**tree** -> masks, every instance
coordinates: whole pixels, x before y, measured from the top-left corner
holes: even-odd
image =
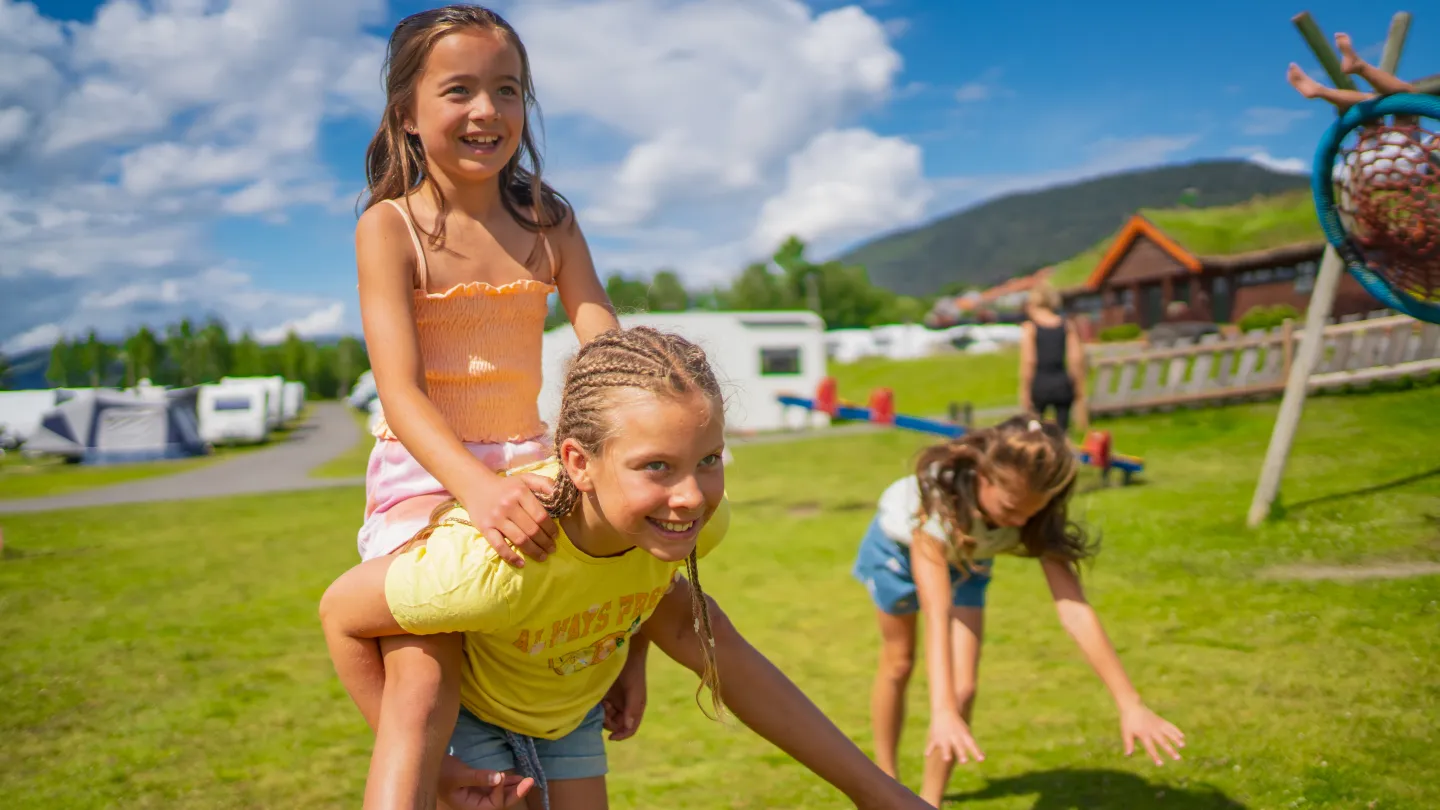
[[[233,363],[233,353],[228,331],[222,321],[215,317],[211,317],[196,337],[196,366],[197,382],[215,382],[230,374]]]
[[[605,290],[617,313],[621,314],[647,311],[649,304],[649,296],[648,285],[643,281],[630,279],[619,273],[609,275],[605,283]]]
[[[791,308],[793,300],[780,279],[772,273],[764,263],[755,263],[748,266],[728,290],[720,294],[720,302],[724,310],[770,310]]]
[[[166,328],[165,349],[171,372],[168,376],[177,384],[183,387],[194,385],[199,380],[195,332],[191,321],[187,318]]]
[[[341,337],[336,346],[333,363],[334,375],[337,382],[336,396],[346,396],[355,380],[370,367],[364,345],[357,339],[351,336]]]
[[[64,387],[70,385],[70,351],[68,343],[63,337],[53,345],[49,364],[46,373],[46,378],[52,387]]]
[[[11,366],[8,357],[4,354],[0,352],[0,390],[7,390],[10,384],[11,370]]]
[[[674,271],[666,269],[655,274],[647,291],[647,305],[651,312],[682,312],[690,308],[690,296]]]
[[[141,379],[155,379],[158,371],[157,366],[161,352],[161,347],[153,332],[147,326],[142,326],[124,341],[122,356],[126,371],[126,385],[131,386],[137,385]]]
[[[265,364],[264,351],[247,329],[235,344],[232,351],[232,375],[240,377],[265,376]]]
[[[100,387],[105,381],[108,369],[115,354],[114,348],[99,338],[96,331],[92,329],[88,333],[85,343],[78,346],[81,359],[81,366],[88,374],[88,379],[90,387]]]
[[[308,344],[292,329],[287,335],[280,349],[280,372],[287,380],[310,381],[309,367],[310,359],[307,355],[307,349],[313,348],[313,344]]]

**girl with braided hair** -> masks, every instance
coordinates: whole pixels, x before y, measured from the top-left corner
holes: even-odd
[[[1081,529],[1068,520],[1067,511],[1078,464],[1059,426],[1022,416],[999,424],[926,449],[919,456],[915,473],[892,483],[881,496],[877,512],[860,545],[853,573],[868,590],[876,606],[882,642],[871,702],[876,761],[887,774],[897,775],[897,753],[907,687],[914,660],[917,612],[926,620],[926,659],[932,711],[921,797],[938,807],[955,763],[985,759],[970,730],[983,628],[985,597],[994,556],[1001,554],[1039,558],[1062,624],[1111,693],[1119,710],[1125,754],[1130,755],[1137,738],[1158,766],[1157,745],[1178,760],[1174,747],[1183,747],[1183,733],[1146,707],[1129,681],[1079,583],[1077,563],[1096,551]]]
[[[473,768],[496,773],[477,807],[506,807],[524,798],[531,809],[588,810],[607,807],[605,750],[601,730],[607,693],[626,664],[632,636],[639,628],[658,649],[699,675],[717,720],[727,707],[753,729],[846,794],[857,807],[922,810],[926,804],[870,762],[782,673],[748,643],[701,588],[697,561],[717,546],[728,526],[729,506],[724,494],[724,406],[719,385],[702,349],[682,338],[639,327],[607,332],[581,348],[567,371],[555,437],[555,458],[538,471],[556,483],[543,502],[558,526],[555,551],[544,564],[511,567],[480,537],[464,508],[454,502],[440,507],[411,549],[362,563],[336,580],[321,601],[322,623],[339,678],[364,712],[380,717],[374,760],[392,764],[371,770],[366,807],[432,807],[434,785],[401,777],[411,792],[394,790],[395,775],[447,750]],[[393,699],[388,682],[380,696],[366,685],[386,682],[377,639],[408,634],[461,633],[464,640],[459,715],[441,719],[423,705]],[[430,718],[430,734],[413,732],[416,718]],[[445,701],[443,683],[436,685],[432,703]]]

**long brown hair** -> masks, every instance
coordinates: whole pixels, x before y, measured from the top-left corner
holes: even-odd
[[[917,458],[916,471],[921,495],[920,518],[937,515],[952,540],[952,550],[967,569],[973,564],[973,542],[968,539],[977,510],[976,476],[1013,481],[1028,488],[1032,492],[1050,495],[1046,505],[1019,530],[1024,557],[1051,557],[1073,564],[1098,552],[1098,544],[1091,541],[1083,529],[1068,519],[1068,504],[1074,489],[1078,464],[1062,430],[1054,424],[1019,415],[993,427],[972,431],[958,438],[924,449]]]
[[[679,397],[700,393],[711,401],[714,418],[723,418],[722,390],[702,348],[681,337],[644,327],[606,331],[581,348],[567,369],[554,441],[557,456],[565,439],[574,439],[589,455],[598,455],[616,434],[611,414],[615,408],[614,393],[624,389],[640,389],[659,397]],[[724,714],[708,602],[699,583],[697,554],[693,549],[687,559],[687,574],[691,588],[692,612],[703,642],[704,670],[696,695],[698,704],[701,689],[709,687],[716,720]],[[542,499],[548,513],[557,520],[570,514],[580,501],[580,492],[562,467],[552,494]]]
[[[532,132],[530,112],[539,113],[527,51],[513,27],[496,12],[477,5],[455,4],[414,14],[401,20],[390,36],[384,68],[386,101],[380,125],[367,150],[365,160],[368,193],[363,209],[390,199],[400,199],[427,184],[438,207],[434,232],[425,231],[433,248],[443,245],[449,204],[436,184],[428,183],[424,151],[419,136],[406,133],[403,121],[413,108],[417,80],[435,44],[444,37],[459,30],[476,30],[495,33],[517,50],[521,64],[520,84],[526,111],[520,146],[498,176],[502,206],[522,227],[537,233],[564,222],[571,210],[567,200],[542,180],[542,159]]]

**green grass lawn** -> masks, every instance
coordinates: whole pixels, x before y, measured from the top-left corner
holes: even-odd
[[[975,732],[989,759],[959,771],[951,784],[958,806],[981,808],[1427,808],[1440,803],[1440,659],[1440,577],[1332,582],[1266,578],[1270,566],[1440,561],[1440,464],[1422,431],[1440,405],[1440,388],[1316,400],[1308,405],[1285,482],[1287,519],[1250,533],[1242,523],[1277,407],[1272,403],[1113,421],[1117,445],[1148,459],[1143,485],[1098,490],[1092,471],[1074,512],[1103,534],[1103,553],[1087,574],[1088,589],[1129,671],[1150,704],[1188,733],[1184,761],[1159,767],[1120,756],[1116,719],[1103,689],[1057,624],[1036,564],[1015,558],[1001,561],[991,592]],[[6,518],[0,594],[0,788],[6,807],[229,808],[358,806],[370,743],[367,729],[333,676],[316,621],[316,602],[330,580],[354,561],[353,538],[363,494],[353,489]],[[731,535],[705,563],[707,585],[741,629],[865,749],[869,744],[867,705],[876,649],[872,607],[848,573],[856,544],[882,488],[905,470],[924,436],[889,431],[739,448],[727,485],[735,506]],[[829,808],[846,806],[834,791],[739,726],[717,727],[695,707],[692,676],[659,659],[652,664],[649,711],[637,739],[611,746],[611,805],[617,808]],[[926,721],[922,666],[913,685],[902,776],[916,785]]]
[[[272,432],[270,440],[264,444],[216,446],[211,454],[199,457],[96,466],[71,464],[58,457],[23,458],[19,452],[11,452],[0,458],[0,500],[44,497],[162,476],[172,475],[202,467],[222,459],[272,446],[287,439],[294,427],[283,427]],[[293,424],[303,424],[307,414],[303,413]],[[362,460],[359,474],[363,475],[364,464]]]
[[[1018,350],[1008,350],[989,354],[949,353],[900,362],[870,357],[850,364],[830,364],[830,373],[836,380],[839,397],[862,405],[866,405],[871,391],[879,387],[890,387],[894,391],[896,412],[920,416],[946,415],[950,402],[970,402],[977,408],[1017,406],[1019,383]]]

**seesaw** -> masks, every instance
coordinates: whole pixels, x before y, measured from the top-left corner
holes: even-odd
[[[814,398],[783,394],[776,396],[780,404],[827,414],[830,418],[872,423],[952,438],[964,435],[968,431],[965,426],[952,422],[895,413],[893,390],[886,388],[872,390],[868,407],[839,400],[834,378],[828,377],[822,379]],[[1087,435],[1083,445],[1076,450],[1077,458],[1085,465],[1099,468],[1103,479],[1108,482],[1111,469],[1121,471],[1123,484],[1130,484],[1134,475],[1144,470],[1143,460],[1138,457],[1115,453],[1111,449],[1111,434],[1107,431],[1094,431]]]

